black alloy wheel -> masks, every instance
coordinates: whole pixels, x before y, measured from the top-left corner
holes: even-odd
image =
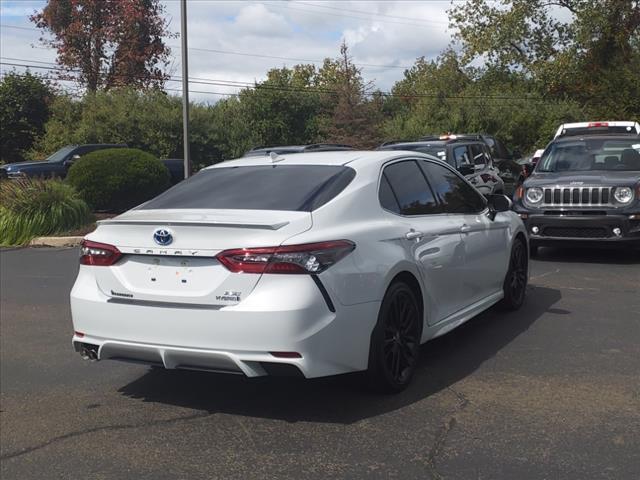
[[[405,283],[397,282],[390,286],[383,300],[379,315],[377,324],[373,332],[371,340],[368,375],[371,386],[377,390],[388,392],[398,392],[404,389],[410,383],[418,357],[422,328],[422,314],[414,292]]]
[[[528,261],[527,248],[525,242],[519,238],[514,241],[510,258],[509,267],[503,284],[504,298],[501,305],[508,310],[516,310],[520,308],[524,302],[528,278]]]

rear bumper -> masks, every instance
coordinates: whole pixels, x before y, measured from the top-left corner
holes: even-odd
[[[588,215],[578,216],[546,215],[529,214],[527,218],[523,220],[529,234],[531,246],[541,245],[560,244],[570,242],[576,243],[620,244],[640,245],[640,219],[630,219],[628,215],[602,215],[592,216]]]
[[[155,304],[112,301],[99,290],[89,269],[82,269],[71,293],[71,307],[74,330],[82,334],[73,336],[74,347],[79,351],[84,344],[95,345],[97,360],[111,359],[138,362],[172,368],[204,370],[241,374],[251,377],[269,374],[274,364],[294,366],[304,377],[311,378],[367,369],[370,336],[376,321],[380,303],[375,301],[346,307],[335,301],[335,312],[330,311],[318,287],[310,277],[279,275],[264,276],[253,291],[241,304],[219,308],[190,307],[173,304]],[[279,358],[270,352],[298,352],[301,358]]]

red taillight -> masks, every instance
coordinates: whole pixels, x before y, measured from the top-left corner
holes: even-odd
[[[84,265],[99,266],[109,266],[114,264],[122,257],[122,253],[114,246],[84,239],[81,245],[80,264]]]
[[[607,127],[609,126],[608,122],[592,122],[588,123],[588,128]]]
[[[80,338],[84,337],[86,335],[83,333],[78,331],[74,331],[75,336],[76,336]]]
[[[301,354],[297,352],[268,352],[273,356],[279,358],[302,358]]]
[[[216,258],[230,271],[236,273],[245,273],[298,274],[311,274],[320,273],[346,256],[355,248],[355,244],[347,240],[339,240],[289,246],[252,248],[226,250],[218,254]]]

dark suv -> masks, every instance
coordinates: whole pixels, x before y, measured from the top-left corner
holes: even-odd
[[[555,245],[594,243],[621,244],[640,246],[640,135],[630,134],[598,135],[559,137],[548,145],[531,175],[518,190],[515,195],[514,210],[520,214],[529,232],[532,255],[540,245]]]
[[[392,150],[417,151],[431,155],[447,163],[458,170],[473,185],[483,194],[505,194],[504,182],[498,174],[498,169],[494,166],[488,145],[478,137],[471,138],[465,137],[459,137],[424,137],[429,139],[413,142],[386,142],[376,150]]]
[[[127,148],[126,144],[86,144],[84,145],[69,145],[60,149],[43,161],[11,163],[0,167],[4,171],[1,176],[10,178],[29,177],[43,177],[50,178],[54,177],[63,178],[67,175],[68,170],[73,163],[82,156],[93,151],[97,150],[113,148]]]

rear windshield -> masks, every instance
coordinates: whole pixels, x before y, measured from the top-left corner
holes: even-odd
[[[342,166],[312,165],[259,165],[207,169],[182,182],[141,206],[142,210],[157,209],[235,209],[301,211],[313,211],[328,202],[340,193],[351,181],[355,175],[355,170]]]
[[[537,172],[586,171],[595,170],[640,171],[640,137],[631,137],[627,139],[595,139],[579,140],[554,143],[546,150],[538,163]]]

